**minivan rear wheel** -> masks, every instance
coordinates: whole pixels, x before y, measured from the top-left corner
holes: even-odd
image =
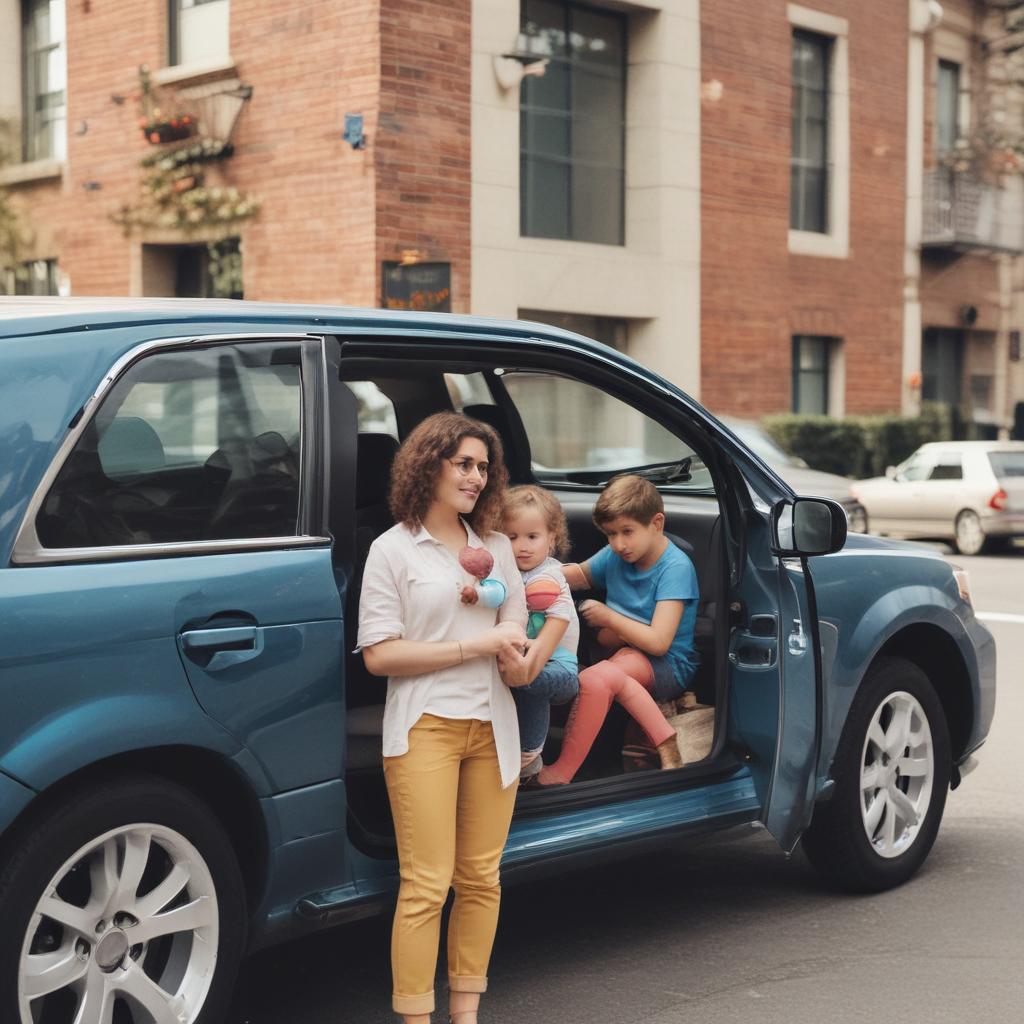
[[[187,790],[162,780],[141,777],[77,793],[62,803],[52,805],[19,837],[0,869],[0,1019],[29,1024],[110,1024],[114,1021],[136,1024],[170,1021],[193,1024],[223,1019],[245,942],[245,898],[238,865],[231,844],[213,813]]]
[[[861,892],[882,891],[907,881],[924,862],[936,838],[944,807],[951,773],[950,746],[943,707],[925,673],[916,664],[901,658],[884,657],[873,664],[853,701],[834,761],[835,791],[831,801],[818,806],[801,844],[815,868],[843,888]]]

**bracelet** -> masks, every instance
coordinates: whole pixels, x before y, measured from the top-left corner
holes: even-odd
[[[460,657],[460,665],[464,663],[464,654],[461,642],[457,641]]]

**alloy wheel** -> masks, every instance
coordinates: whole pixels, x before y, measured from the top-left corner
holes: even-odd
[[[219,931],[218,899],[210,869],[195,847],[180,833],[164,825],[137,823],[116,828],[91,841],[66,860],[45,888],[30,919],[21,950],[17,995],[22,1024],[65,1020],[70,1024],[110,1024],[129,1020],[136,1024],[192,1024],[203,1007],[216,967]]]
[[[873,713],[863,746],[860,783],[862,823],[869,842],[877,854],[884,858],[895,858],[905,853],[917,838],[930,803],[935,774],[935,755],[930,725],[921,703],[910,693],[899,691],[886,696]]]

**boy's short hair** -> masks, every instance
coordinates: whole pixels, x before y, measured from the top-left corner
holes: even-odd
[[[605,487],[599,496],[593,510],[592,517],[595,525],[599,528],[619,517],[631,518],[643,525],[649,525],[657,514],[664,513],[664,503],[660,493],[651,481],[635,474],[624,474],[613,478]]]

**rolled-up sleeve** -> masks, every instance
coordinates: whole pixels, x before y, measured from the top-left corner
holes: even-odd
[[[510,541],[504,535],[498,534],[498,551],[504,576],[508,583],[508,593],[506,599],[499,609],[498,622],[510,621],[515,622],[525,627],[528,619],[525,590],[521,574],[516,563]]]
[[[402,584],[383,545],[376,540],[371,547],[365,563],[360,598],[358,631],[356,652],[386,640],[405,637],[405,626],[402,593]]]

